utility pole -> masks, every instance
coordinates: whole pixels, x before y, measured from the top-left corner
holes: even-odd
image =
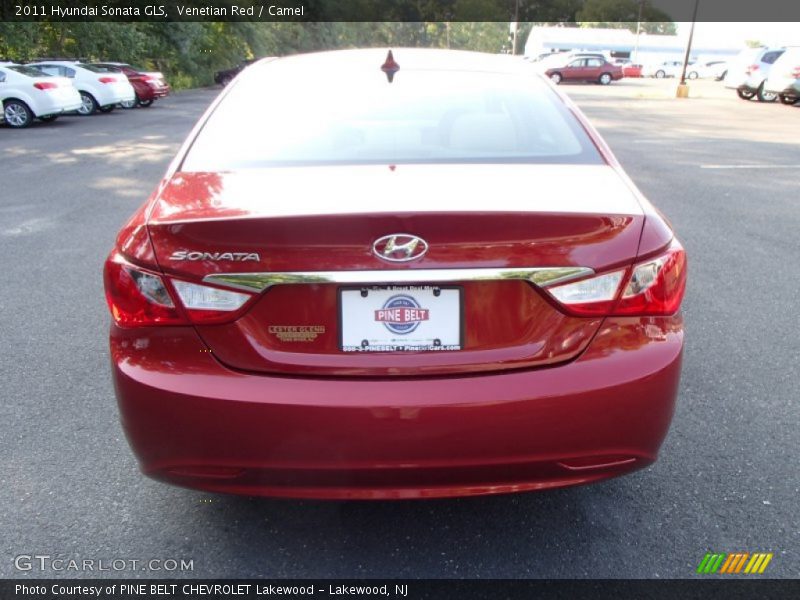
[[[693,14],[691,26],[683,64],[680,83],[677,90],[677,97],[684,98],[688,97],[688,87],[686,84],[686,72],[691,50],[695,25],[697,17],[698,8],[700,0],[695,0],[695,4]]]
[[[645,0],[640,0],[637,21],[637,25],[635,45],[632,61],[638,64],[639,38],[640,40],[641,24],[642,16]]]
[[[512,55],[516,55],[517,47],[517,35],[519,16],[519,0],[516,0],[515,5],[515,10],[513,27],[512,48]]]

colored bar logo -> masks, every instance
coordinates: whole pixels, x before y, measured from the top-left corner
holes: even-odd
[[[773,553],[706,553],[696,570],[697,574],[762,574],[773,557]]]

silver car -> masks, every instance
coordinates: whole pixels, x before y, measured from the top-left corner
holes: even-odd
[[[725,88],[735,89],[740,98],[750,100],[755,96],[761,102],[773,102],[778,98],[778,94],[765,90],[764,83],[769,74],[771,67],[784,52],[784,48],[772,48],[761,47],[744,49],[733,60],[729,62],[727,75],[724,80]]]
[[[764,85],[766,93],[776,94],[783,104],[793,104],[800,100],[800,46],[787,47],[785,51],[778,59],[771,68],[769,76]]]

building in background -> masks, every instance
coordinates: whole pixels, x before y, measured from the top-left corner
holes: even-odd
[[[525,57],[533,60],[550,53],[569,51],[590,51],[601,52],[612,58],[629,59],[636,63],[645,65],[660,63],[666,61],[683,61],[687,41],[681,36],[648,34],[642,33],[638,36],[627,29],[615,29],[564,27],[534,27],[529,34],[525,47]],[[690,61],[728,60],[736,55],[742,48],[719,45],[701,45],[693,44]]]

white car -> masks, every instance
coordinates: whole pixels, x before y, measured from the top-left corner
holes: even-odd
[[[701,63],[699,62],[688,66],[686,74],[687,79],[692,79],[705,78],[710,79],[721,80],[726,76],[728,65],[727,61],[716,60]]]
[[[27,127],[37,118],[46,122],[53,121],[62,113],[77,110],[81,105],[81,97],[68,78],[50,76],[32,67],[12,63],[0,65],[0,100],[3,110],[2,117],[6,124],[15,128]]]
[[[784,52],[784,47],[776,48],[760,47],[756,48],[748,48],[739,53],[729,64],[729,68],[724,81],[725,88],[735,89],[740,99],[749,100],[755,96],[760,102],[773,102],[778,99],[778,94],[766,91],[764,85],[766,80],[769,76],[772,65],[777,61]]]
[[[81,96],[82,104],[77,113],[83,115],[89,115],[95,113],[98,109],[102,112],[109,112],[122,102],[129,102],[135,99],[135,92],[124,73],[109,73],[107,69],[103,69],[74,61],[44,61],[30,64],[46,73],[70,78]]]
[[[657,78],[674,77],[680,77],[683,66],[683,61],[665,61],[665,62],[653,64],[647,64],[643,66],[642,73],[642,77],[653,77]]]
[[[769,71],[769,75],[764,84],[765,93],[777,95],[783,104],[793,104],[800,100],[800,46],[786,47],[785,52],[776,60]]]

